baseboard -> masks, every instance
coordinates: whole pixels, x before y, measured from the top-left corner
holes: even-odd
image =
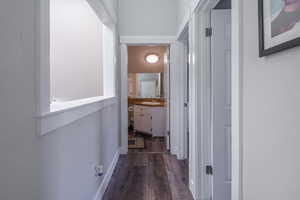
[[[105,174],[104,178],[98,189],[96,194],[93,200],[102,200],[104,194],[108,186],[114,171],[116,166],[119,159],[120,154],[120,150],[119,148],[115,154],[114,158]]]
[[[125,155],[128,154],[128,147],[127,146],[125,147],[121,147],[120,152],[121,155]]]

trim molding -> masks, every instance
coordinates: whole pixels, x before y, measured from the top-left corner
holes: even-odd
[[[236,38],[232,42],[232,84],[232,135],[232,189],[232,200],[241,200],[244,198],[243,195],[243,110],[242,105],[243,99],[242,98],[243,90],[242,92],[243,84],[243,1],[237,0],[232,0],[232,38]]]
[[[108,25],[109,24],[116,24],[117,22],[117,18],[115,14],[111,12],[109,12],[109,10],[105,4],[104,3],[104,2],[97,0],[87,0],[87,1],[93,9],[94,11],[104,24]]]
[[[198,51],[200,43],[199,41],[198,22],[196,18],[195,14],[193,14],[189,23],[189,52],[191,56],[189,63],[190,63],[189,68],[189,75],[190,79],[189,82],[190,90],[189,109],[190,107],[189,114],[189,153],[190,151],[189,158],[189,187],[195,199],[199,199],[199,189],[201,185],[202,177],[201,179],[199,175],[202,170],[202,166],[200,162],[200,158],[202,157],[200,147],[203,145],[201,144],[202,140],[200,133],[200,120],[199,116],[200,112],[199,86],[200,88],[199,80],[201,76],[199,66]]]
[[[120,43],[131,45],[129,44],[140,44],[138,45],[145,44],[167,44],[174,43],[176,40],[176,36],[120,36]]]
[[[37,128],[39,135],[43,136],[65,126],[74,122],[82,118],[109,106],[117,104],[117,97],[107,97],[109,98],[101,97],[93,98],[82,100],[75,101],[71,103],[69,103],[68,107],[63,108],[55,111],[46,113],[41,115],[37,117]]]
[[[186,77],[186,68],[184,67],[187,63],[186,58],[186,52],[187,50],[184,42],[178,42],[171,44],[170,51],[170,63],[171,67],[170,74],[170,86],[171,84],[170,92],[170,125],[171,141],[170,139],[171,154],[176,155],[178,160],[186,159],[187,155],[187,139],[185,117],[187,117],[185,114],[185,105],[184,107],[185,99],[185,84],[184,84]]]
[[[127,154],[128,150],[128,56],[127,45],[125,44],[121,44],[121,100],[121,127],[121,154]]]
[[[108,186],[114,171],[118,162],[120,154],[120,150],[118,149],[114,156],[114,157],[109,167],[106,172],[102,182],[99,187],[97,191],[95,196],[94,196],[93,200],[101,200],[103,197],[106,190]]]

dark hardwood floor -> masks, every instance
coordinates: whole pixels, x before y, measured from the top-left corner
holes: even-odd
[[[145,148],[139,149],[128,149],[129,153],[147,153],[145,152],[152,153],[163,153],[168,152],[167,148],[166,147],[166,142],[164,137],[156,137],[148,136],[140,134],[139,133],[139,137],[143,137],[145,142]]]
[[[168,153],[130,153],[125,156],[121,156],[106,192],[105,192],[103,200],[193,200],[192,196],[188,188],[188,168],[187,161],[179,161]]]

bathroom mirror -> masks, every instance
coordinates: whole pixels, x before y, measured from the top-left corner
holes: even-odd
[[[129,73],[128,76],[128,96],[131,98],[160,98],[164,97],[163,77],[163,73]]]

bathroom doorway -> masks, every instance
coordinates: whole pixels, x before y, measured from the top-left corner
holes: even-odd
[[[128,46],[128,75],[127,79],[128,93],[128,153],[161,153],[168,152],[169,136],[169,129],[168,125],[169,115],[168,103],[169,99],[168,67],[168,46]]]

